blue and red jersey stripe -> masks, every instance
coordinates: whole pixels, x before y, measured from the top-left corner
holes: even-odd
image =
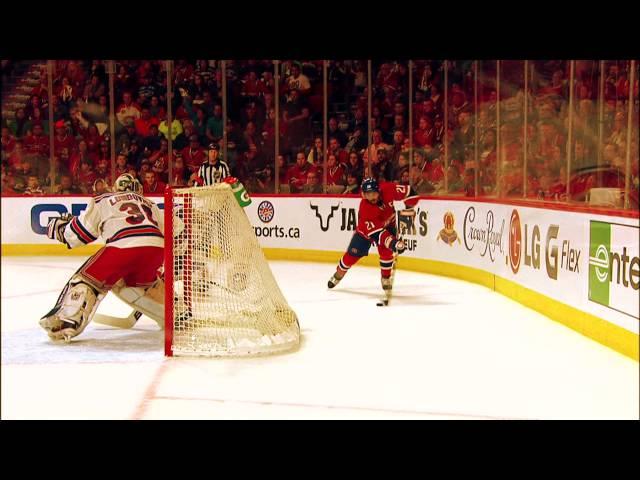
[[[74,217],[70,224],[70,228],[83,243],[87,244],[92,242],[98,239],[86,229],[81,223],[78,219],[78,217]]]
[[[117,193],[123,193],[121,192],[108,192],[96,197],[95,197],[94,201],[97,205],[102,199],[106,198]]]
[[[124,238],[146,236],[153,236],[161,238],[164,238],[161,232],[157,227],[149,225],[141,225],[139,226],[127,227],[120,230],[107,240],[106,243],[110,243]]]

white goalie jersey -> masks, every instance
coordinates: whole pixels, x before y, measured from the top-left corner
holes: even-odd
[[[163,247],[164,222],[162,213],[155,203],[136,193],[130,192],[115,192],[101,195],[90,200],[85,211],[66,225],[64,233],[65,242],[71,248],[91,243],[101,237],[107,245],[123,248],[150,246],[155,247]]]

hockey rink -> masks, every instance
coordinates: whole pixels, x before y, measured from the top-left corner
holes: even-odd
[[[133,330],[119,330],[93,323],[69,344],[54,344],[38,325],[38,319],[51,309],[71,274],[82,264],[84,257],[3,257],[1,283],[2,371],[1,415],[3,419],[586,419],[639,419],[639,364],[485,287],[454,279],[399,270],[395,278],[394,299],[389,307],[375,306],[381,295],[378,268],[355,266],[335,290],[327,290],[326,283],[335,265],[274,261],[269,263],[282,291],[300,319],[302,343],[297,352],[269,357],[232,359],[163,358],[163,334],[153,321],[144,316]],[[98,310],[113,315],[128,315],[131,309],[109,294]]]

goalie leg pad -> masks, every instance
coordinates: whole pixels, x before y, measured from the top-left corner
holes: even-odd
[[[120,299],[129,305],[134,309],[143,313],[153,319],[162,328],[164,328],[164,282],[162,278],[158,278],[150,287],[146,288],[125,286],[123,282],[119,282],[112,288],[112,292]]]
[[[70,339],[80,334],[91,321],[96,310],[106,293],[97,289],[91,285],[80,275],[74,275],[63,291],[55,307],[38,322],[47,332],[50,338],[54,340]]]

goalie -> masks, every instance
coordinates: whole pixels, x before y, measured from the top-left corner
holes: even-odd
[[[159,274],[163,261],[163,216],[154,202],[142,196],[142,186],[131,174],[124,174],[116,179],[113,192],[104,194],[91,199],[85,211],[78,218],[67,213],[48,222],[47,236],[73,248],[94,242],[100,235],[107,244],[86,261],[72,277],[61,293],[53,309],[42,318],[39,323],[53,340],[69,340],[81,333],[91,321],[100,302],[110,290],[137,310],[148,315],[162,326],[164,315],[163,298],[164,286]]]
[[[363,257],[367,256],[372,243],[376,244],[379,252],[381,273],[381,284],[384,291],[389,293],[392,288],[392,273],[394,261],[394,253],[399,254],[403,253],[406,248],[404,242],[397,237],[396,226],[396,215],[393,202],[403,200],[406,208],[402,213],[406,216],[415,215],[413,208],[419,200],[419,196],[407,185],[401,185],[390,182],[384,182],[380,184],[373,178],[366,178],[362,183],[361,189],[363,198],[359,207],[357,228],[346,251],[340,260],[335,273],[328,281],[328,288],[334,288],[342,279],[348,270]]]

